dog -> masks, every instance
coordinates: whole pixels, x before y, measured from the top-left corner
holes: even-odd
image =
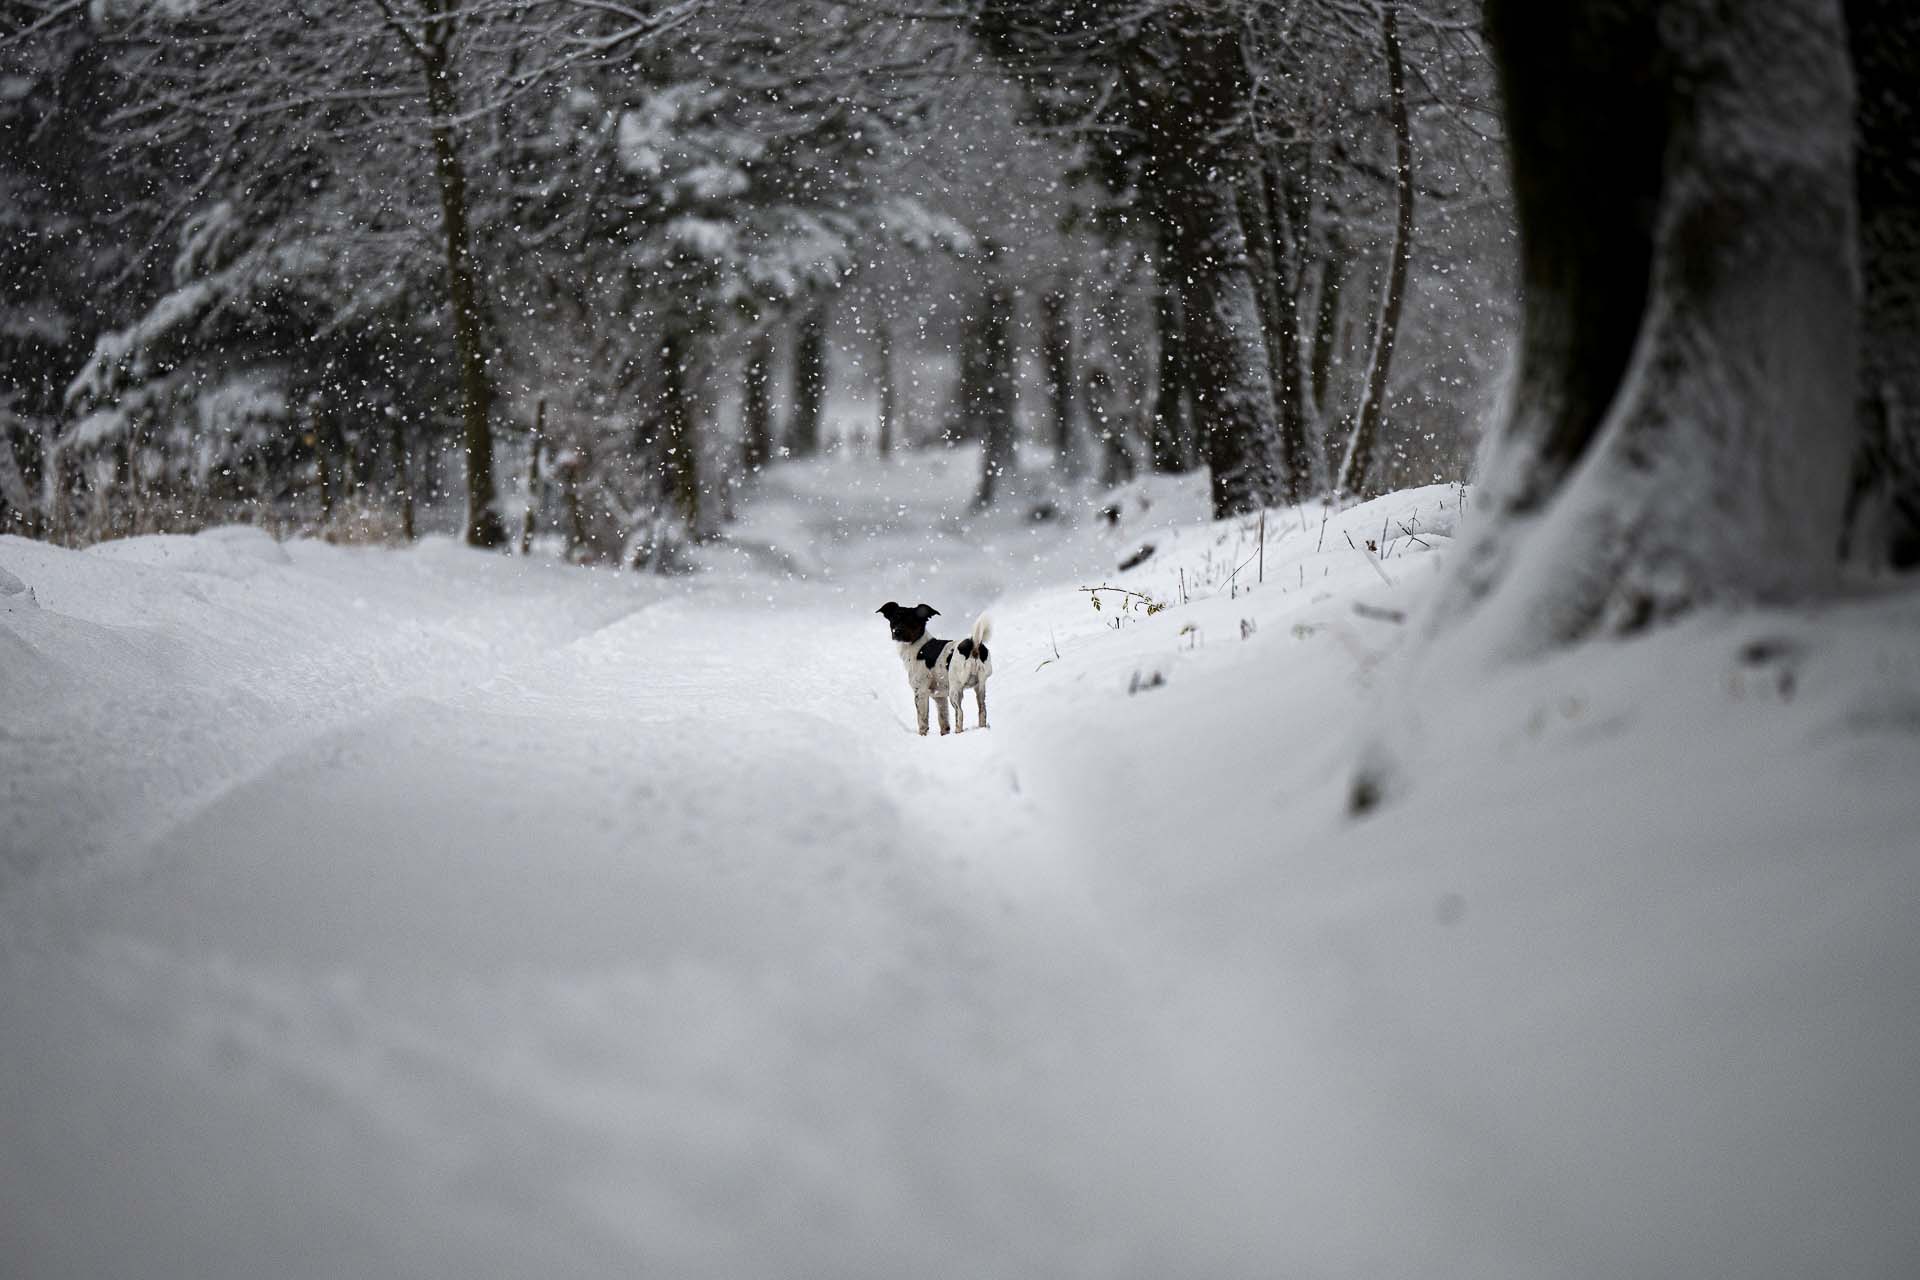
[[[929,732],[929,701],[936,702],[941,735],[949,733],[949,701],[953,712],[952,732],[964,732],[964,692],[970,688],[975,691],[980,729],[988,728],[985,694],[986,682],[992,671],[987,642],[992,631],[987,617],[977,620],[967,638],[952,642],[927,635],[928,620],[939,612],[927,604],[905,607],[890,601],[876,611],[887,619],[893,640],[897,643],[915,701],[919,735],[924,736]]]

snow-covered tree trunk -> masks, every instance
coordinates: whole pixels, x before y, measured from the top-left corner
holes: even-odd
[[[1855,278],[1851,74],[1836,0],[1727,4],[1711,0],[1588,0],[1546,7],[1531,0],[1489,0],[1486,17],[1505,92],[1522,247],[1525,311],[1519,372],[1509,417],[1495,445],[1473,544],[1452,565],[1432,616],[1434,627],[1490,657],[1522,657],[1599,634],[1631,632],[1708,603],[1790,599],[1823,591],[1834,581],[1851,458],[1858,344]]]
[[[1920,7],[1911,0],[1847,0],[1846,11],[1857,82],[1859,141],[1857,164],[1863,303],[1862,379],[1859,411],[1863,438],[1856,464],[1848,549],[1855,559],[1909,569],[1920,566]]]

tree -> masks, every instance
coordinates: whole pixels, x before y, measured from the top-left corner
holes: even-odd
[[[1074,426],[1074,388],[1076,380],[1070,292],[1063,284],[1045,290],[1039,299],[1041,326],[1040,346],[1054,428],[1053,441],[1057,462],[1064,476],[1075,480],[1085,473],[1086,459]]]
[[[124,203],[126,193],[164,178],[154,167],[110,166],[102,128],[128,97],[112,65],[113,47],[89,6],[48,0],[9,0],[0,6],[0,230],[0,424],[0,532],[45,532],[64,537],[65,530],[48,528],[44,517],[54,502],[54,441],[67,387],[99,334],[131,317],[150,299],[151,227]]]
[[[1920,144],[1920,9],[1902,0],[1847,0],[1846,13],[1857,84],[1859,148],[1856,163],[1864,326],[1859,413],[1863,437],[1850,498],[1849,545],[1855,557],[1907,569],[1920,567]]]
[[[414,237],[396,231],[421,221],[423,197],[437,209],[438,292],[449,332],[466,476],[465,538],[472,546],[495,547],[505,543],[493,472],[494,355],[476,258],[476,195],[472,185],[478,121],[546,73],[523,62],[520,51],[559,30],[554,6],[508,8],[462,0],[323,0],[268,12],[245,0],[209,0],[190,6],[128,4],[118,9],[119,65],[138,95],[119,123],[125,153],[187,148],[208,161],[186,186],[162,192],[161,225],[184,225],[215,206],[229,211],[231,299],[271,295],[291,273],[315,278],[307,259],[346,258],[340,289],[307,293],[323,310],[307,322],[320,330],[366,314],[422,278]],[[176,293],[149,317],[180,316],[183,289],[213,304],[215,292],[176,272]],[[416,178],[423,159],[433,178],[424,190]]]
[[[1193,1],[1139,6],[1088,4],[1075,0],[978,0],[973,28],[1023,87],[1046,122],[1075,122],[1090,145],[1108,149],[1096,165],[1114,187],[1137,181],[1144,193],[1144,207],[1159,229],[1180,302],[1183,380],[1193,400],[1195,433],[1210,471],[1212,508],[1221,516],[1252,510],[1272,501],[1281,483],[1270,370],[1236,187],[1250,166],[1252,96],[1245,15],[1234,7]]]
[[[1411,126],[1408,112],[1406,78],[1399,35],[1397,4],[1387,3],[1382,19],[1382,35],[1390,86],[1390,117],[1395,143],[1396,220],[1386,283],[1366,369],[1366,380],[1354,426],[1335,485],[1338,492],[1370,496],[1367,487],[1387,393],[1388,379],[1405,296],[1408,263],[1414,230],[1414,182]]]
[[[972,343],[979,365],[965,410],[972,430],[982,441],[982,471],[973,506],[983,509],[992,505],[1001,479],[1016,468],[1015,439],[1016,384],[1013,333],[1017,297],[1001,252],[989,244],[982,253],[984,280],[975,321],[978,327]]]
[[[773,359],[772,335],[768,328],[761,326],[749,336],[743,372],[742,442],[741,471],[748,476],[756,474],[771,459],[774,435],[771,398]]]
[[[1852,452],[1860,323],[1854,291],[1853,101],[1844,27],[1835,0],[1779,0],[1765,5],[1721,5],[1702,0],[1594,0],[1548,9],[1524,0],[1489,0],[1486,20],[1504,91],[1522,243],[1525,310],[1518,382],[1480,505],[1479,532],[1441,590],[1432,624],[1474,650],[1517,657],[1602,634],[1627,634],[1703,605],[1801,598],[1834,583]]]
[[[822,418],[828,374],[827,334],[828,310],[825,300],[821,299],[805,307],[800,313],[795,337],[793,410],[789,431],[789,449],[795,457],[816,455],[822,447]]]

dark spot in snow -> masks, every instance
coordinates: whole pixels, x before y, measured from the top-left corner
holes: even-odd
[[[1155,670],[1143,676],[1139,671],[1134,672],[1130,680],[1128,690],[1129,696],[1143,691],[1161,687],[1167,682],[1162,672]]]
[[[1781,637],[1763,637],[1748,642],[1739,650],[1739,658],[1745,664],[1751,666],[1766,665],[1798,654],[1798,648],[1791,640]]]
[[[1155,544],[1144,544],[1137,550],[1118,564],[1118,571],[1124,571],[1129,570],[1143,563],[1155,553]]]
[[[1384,797],[1382,785],[1378,775],[1371,771],[1363,771],[1356,775],[1350,788],[1347,807],[1349,815],[1353,817],[1365,816],[1378,808]]]

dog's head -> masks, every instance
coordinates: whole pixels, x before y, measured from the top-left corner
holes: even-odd
[[[928,619],[939,614],[937,610],[924,603],[913,606],[902,606],[890,601],[876,611],[887,618],[893,640],[904,643],[915,641],[925,636]]]

